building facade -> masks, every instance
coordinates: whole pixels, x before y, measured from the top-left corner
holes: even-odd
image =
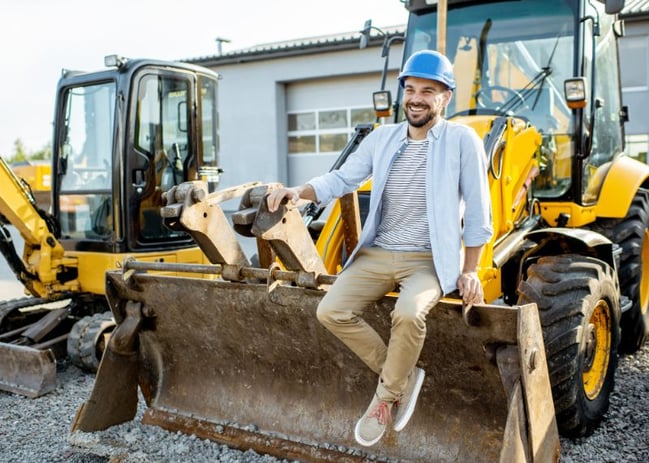
[[[649,108],[649,0],[627,0],[625,8],[621,16],[625,22],[625,35],[620,42],[620,58],[623,100],[629,109],[629,121],[626,125],[627,151],[633,156],[647,163],[647,153],[649,149],[649,114],[646,108]]]

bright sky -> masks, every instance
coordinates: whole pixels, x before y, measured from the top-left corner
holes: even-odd
[[[400,0],[188,0],[173,2],[162,0],[113,0],[109,2],[96,2],[85,0],[22,0],[5,2],[0,17],[0,38],[3,62],[0,74],[0,155],[8,157],[13,154],[15,140],[21,138],[28,151],[36,151],[44,147],[51,139],[56,85],[62,69],[96,70],[102,68],[104,55],[119,54],[127,57],[176,60],[214,55],[217,49],[216,36],[231,40],[222,46],[225,52],[263,43],[361,30],[366,19],[372,19],[374,26],[383,27],[406,24],[407,12]]]

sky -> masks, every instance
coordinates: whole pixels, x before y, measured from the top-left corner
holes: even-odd
[[[367,18],[378,28],[406,24],[407,12],[400,0],[187,0],[171,2],[167,0],[113,0],[109,2],[97,2],[86,0],[22,0],[3,2],[0,18],[0,49],[3,62],[0,72],[0,156],[9,157],[14,153],[14,141],[20,138],[28,152],[39,151],[51,141],[56,85],[63,68],[89,71],[102,69],[104,55],[117,54],[127,57],[173,60],[210,56],[217,53],[217,36],[231,41],[222,45],[223,53],[259,44],[361,30]]]

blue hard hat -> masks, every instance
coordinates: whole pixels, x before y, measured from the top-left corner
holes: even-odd
[[[438,81],[446,85],[449,89],[454,90],[456,85],[453,73],[453,66],[446,56],[436,51],[430,50],[422,50],[412,54],[405,63],[401,72],[398,77],[399,83],[403,88],[406,77],[415,77]]]

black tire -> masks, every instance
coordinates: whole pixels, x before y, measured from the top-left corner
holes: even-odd
[[[84,317],[73,325],[68,337],[67,346],[68,358],[75,365],[84,370],[92,372],[96,372],[105,348],[104,335],[112,331],[116,325],[110,312],[105,312],[89,316]]]
[[[588,436],[595,430],[609,406],[609,399],[614,387],[614,377],[617,364],[617,349],[620,338],[619,320],[620,316],[618,294],[614,272],[610,266],[598,259],[577,255],[562,255],[541,258],[528,268],[527,277],[519,286],[519,304],[535,302],[538,306],[542,327],[557,422],[561,435],[568,437]]]
[[[634,353],[640,349],[649,336],[649,190],[639,189],[633,200],[626,217],[620,220],[605,219],[597,222],[593,229],[599,232],[622,247],[622,252],[618,272],[618,277],[622,294],[631,300],[631,308],[622,314],[621,324],[622,336],[619,351],[623,353]]]

